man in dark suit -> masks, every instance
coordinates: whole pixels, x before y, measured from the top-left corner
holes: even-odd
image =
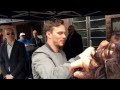
[[[11,28],[6,28],[5,31],[5,37],[6,39],[4,43],[2,44],[0,52],[0,61],[1,67],[3,78],[8,79],[25,79],[25,71],[24,73],[25,65],[25,58],[26,60],[25,53],[25,47],[23,43],[19,42],[16,40],[15,41],[15,37],[14,28],[9,27]]]
[[[37,48],[43,45],[42,44],[40,37],[39,39],[38,37],[38,32],[35,30],[33,30],[33,36],[30,41],[31,44],[35,44],[33,45]]]
[[[68,60],[71,58],[72,58],[79,54],[83,52],[83,45],[81,35],[76,32],[74,26],[72,25],[71,24],[68,28],[68,32],[69,34],[65,43],[65,44],[63,48],[63,52],[64,51]]]

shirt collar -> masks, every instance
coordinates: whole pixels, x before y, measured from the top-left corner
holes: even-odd
[[[47,42],[45,45],[53,52],[54,52],[54,51]],[[59,51],[57,52],[60,52],[60,48]]]
[[[48,43],[44,44],[53,52],[55,52],[53,50]]]
[[[14,41],[13,40],[11,44],[9,44],[7,41],[7,45],[10,45],[12,47],[13,47],[15,40]]]

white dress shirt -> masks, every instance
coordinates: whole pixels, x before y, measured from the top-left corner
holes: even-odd
[[[10,59],[11,52],[14,44],[14,40],[11,44],[7,43],[7,48],[8,58]]]
[[[14,44],[14,40],[11,44],[7,43],[7,48],[8,58],[10,59],[11,52]],[[10,65],[8,68],[9,72],[10,70]]]

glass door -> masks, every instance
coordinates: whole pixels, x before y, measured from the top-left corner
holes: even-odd
[[[97,48],[101,41],[106,39],[106,31],[105,20],[105,16],[91,16],[90,19],[90,39],[92,43],[92,46]]]
[[[118,18],[113,18],[111,19],[112,25],[112,34],[114,32],[120,34],[120,17]]]
[[[105,16],[87,16],[85,17],[73,18],[73,26],[74,24],[76,31],[82,36],[83,46],[84,44],[84,49],[90,46],[96,47],[97,48],[101,41],[106,39],[106,33],[105,20]]]
[[[77,32],[81,35],[83,44],[83,47],[84,49],[88,47],[88,35],[87,22],[87,17],[82,17],[78,18],[73,18],[73,24]]]

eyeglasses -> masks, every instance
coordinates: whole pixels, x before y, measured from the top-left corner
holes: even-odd
[[[8,33],[5,35],[11,35],[9,34],[14,35],[14,32],[10,32],[12,33]]]

